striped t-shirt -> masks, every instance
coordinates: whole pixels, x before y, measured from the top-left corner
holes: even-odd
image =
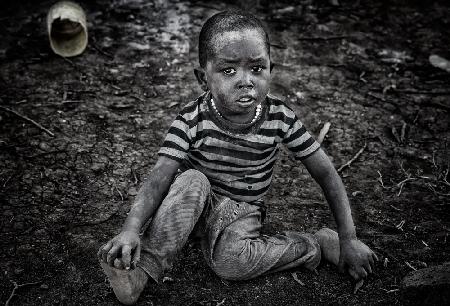
[[[289,150],[293,153],[295,158],[300,160],[307,157],[317,150],[321,146],[311,136],[292,110],[281,101],[268,96],[263,104],[261,114],[258,120],[252,124],[236,124],[225,120],[212,108],[209,93],[205,93],[196,100],[189,103],[181,110],[169,129],[163,144],[158,154],[181,162],[185,167],[198,170],[208,177],[213,191],[237,201],[251,202],[259,200],[268,191],[272,178],[274,165],[278,157],[280,144],[284,143]]]

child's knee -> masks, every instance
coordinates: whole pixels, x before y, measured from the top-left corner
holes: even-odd
[[[206,176],[201,172],[197,170],[191,169],[189,169],[184,172],[177,177],[177,181],[178,181],[185,186],[198,187],[203,189],[208,192],[209,192],[210,188],[210,183]]]
[[[245,271],[246,264],[240,256],[227,256],[223,254],[217,257],[213,262],[212,269],[217,275],[223,279],[230,280],[244,280],[246,279],[244,271]]]
[[[247,250],[244,244],[235,241],[234,243],[220,246],[214,254],[211,269],[220,277],[224,279],[231,280],[242,280],[246,279],[247,271],[251,265],[249,261],[249,257],[247,255]]]

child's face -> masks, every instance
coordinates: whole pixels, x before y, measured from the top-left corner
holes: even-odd
[[[249,30],[235,31],[222,33],[213,39],[214,47],[214,54],[208,56],[205,72],[206,84],[212,95],[216,105],[223,116],[232,121],[242,123],[251,121],[255,114],[256,106],[264,101],[269,90],[270,80],[270,59],[265,40],[261,33],[256,30],[248,29]]]

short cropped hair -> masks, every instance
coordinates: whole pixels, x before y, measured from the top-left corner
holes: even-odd
[[[204,24],[199,35],[198,51],[199,57],[199,63],[202,68],[206,67],[208,56],[212,55],[214,50],[213,41],[214,37],[228,31],[239,31],[249,29],[259,31],[265,39],[266,45],[269,54],[270,56],[270,46],[269,37],[264,27],[259,19],[252,15],[241,11],[224,11],[211,16]]]

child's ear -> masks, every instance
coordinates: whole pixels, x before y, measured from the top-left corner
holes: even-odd
[[[206,91],[208,90],[206,78],[206,74],[203,68],[195,68],[194,71],[194,73],[198,82],[202,89],[202,90]]]
[[[274,63],[270,61],[270,73],[271,73],[275,65]]]

